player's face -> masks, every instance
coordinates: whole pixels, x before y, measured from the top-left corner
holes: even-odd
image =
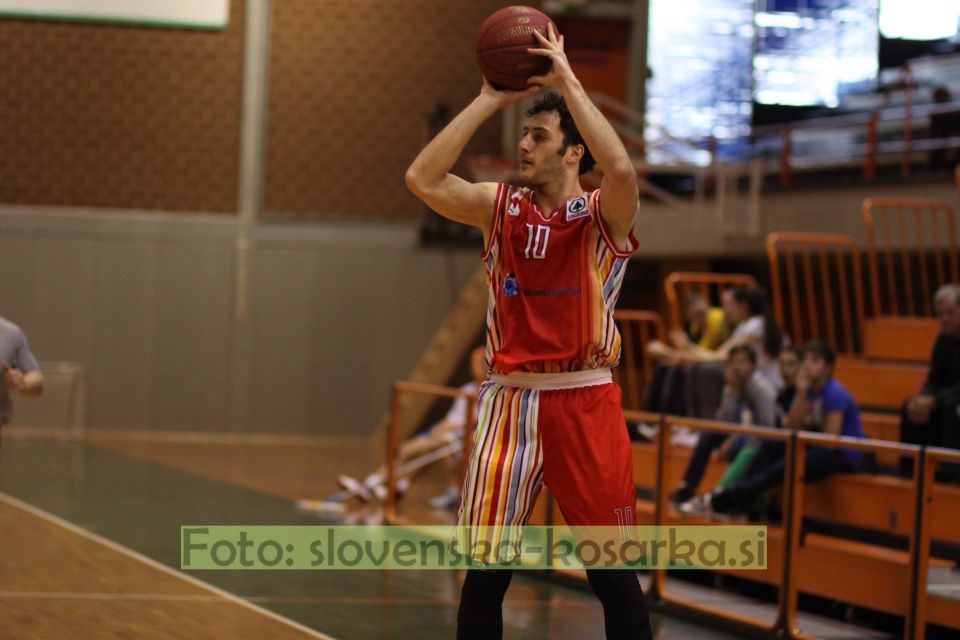
[[[946,296],[935,304],[936,313],[941,325],[941,330],[944,334],[951,335],[960,335],[960,307],[955,299],[950,296]]]
[[[519,171],[518,176],[522,183],[532,186],[542,185],[562,179],[564,170],[563,135],[560,125],[560,116],[554,112],[541,112],[527,119],[522,128],[518,148]]]

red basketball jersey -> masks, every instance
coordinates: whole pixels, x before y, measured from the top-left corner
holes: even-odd
[[[612,317],[629,256],[638,246],[632,231],[627,252],[615,247],[603,222],[600,189],[572,198],[554,212],[547,213],[540,211],[530,190],[501,184],[498,190],[488,244],[483,255],[486,265],[489,294],[487,317],[487,364],[492,374],[505,375],[515,371],[542,373],[557,373],[616,366],[620,353],[620,336]]]

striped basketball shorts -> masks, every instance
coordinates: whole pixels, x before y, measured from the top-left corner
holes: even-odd
[[[478,422],[463,489],[459,518],[460,526],[523,525],[527,522],[543,483],[550,488],[568,525],[623,526],[633,524],[636,495],[633,482],[631,446],[622,410],[620,388],[610,380],[610,371],[605,369],[571,374],[525,374],[506,377],[495,376],[481,386],[478,397]]]

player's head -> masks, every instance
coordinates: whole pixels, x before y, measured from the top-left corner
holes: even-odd
[[[960,285],[952,284],[948,284],[940,287],[936,292],[934,298],[934,304],[937,316],[940,322],[942,332],[947,335],[957,336],[960,335]]]
[[[561,179],[570,171],[576,170],[576,175],[582,175],[594,169],[595,161],[581,136],[562,96],[553,92],[548,92],[537,99],[533,106],[526,113],[526,119],[522,127],[518,145],[520,181],[531,186],[537,186]]]
[[[832,376],[836,360],[836,353],[833,348],[818,340],[811,340],[804,345],[802,367],[811,384],[815,388],[820,388]]]

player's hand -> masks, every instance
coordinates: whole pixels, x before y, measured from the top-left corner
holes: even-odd
[[[564,50],[564,37],[555,32],[553,26],[549,24],[547,37],[537,31],[533,33],[542,46],[538,48],[527,49],[529,53],[550,58],[552,65],[550,72],[544,75],[529,77],[528,83],[557,89],[561,89],[564,83],[575,78]]]
[[[18,369],[10,367],[7,363],[2,363],[5,383],[9,389],[18,393],[22,393],[26,388],[23,372]]]
[[[498,109],[528,97],[538,92],[540,88],[539,86],[532,86],[522,91],[499,90],[492,86],[486,78],[484,78],[481,90],[481,96],[493,102]]]

